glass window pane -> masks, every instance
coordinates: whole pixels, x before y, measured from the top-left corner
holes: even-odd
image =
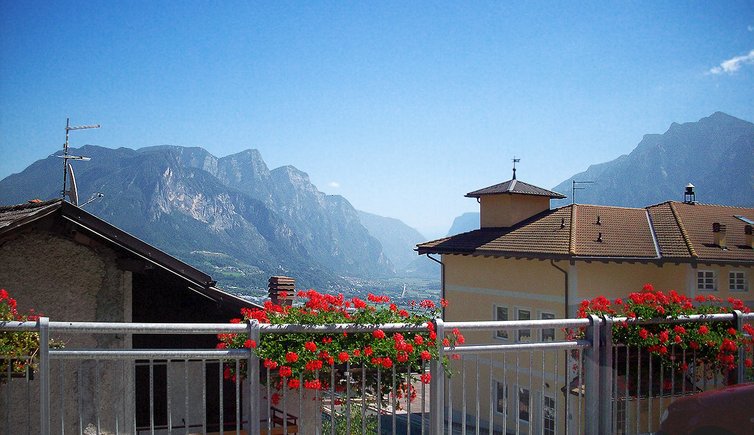
[[[531,329],[520,329],[518,332],[518,340],[527,339],[531,337]],[[531,312],[528,310],[518,310],[518,320],[531,320]]]
[[[547,328],[541,330],[541,341],[555,341],[555,328]],[[554,319],[555,315],[551,313],[541,313],[541,319],[545,320],[550,319]]]
[[[519,415],[519,419],[528,422],[529,420],[530,403],[529,390],[523,388],[519,388],[519,395],[518,393],[519,398],[518,403]]]
[[[508,307],[501,307],[497,306],[496,309],[496,321],[505,321],[509,320],[508,317]],[[508,337],[508,332],[503,330],[497,330],[497,337],[507,339]]]

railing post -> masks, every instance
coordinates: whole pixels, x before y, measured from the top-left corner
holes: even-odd
[[[445,376],[443,364],[444,352],[444,347],[442,343],[444,336],[444,324],[442,318],[435,319],[436,344],[438,351],[438,359],[431,361],[430,370],[430,433],[435,434],[442,434],[444,431],[444,392]]]
[[[745,368],[744,361],[746,357],[746,346],[739,346],[738,351],[738,360],[736,377],[737,379],[737,384],[742,384],[745,380]],[[738,332],[745,333],[743,329],[744,323],[744,319],[743,312],[739,310],[733,310],[735,328]]]
[[[612,327],[614,322],[612,317],[603,317],[604,323],[601,328],[600,341],[600,423],[599,433],[610,433],[614,433],[612,417],[613,417],[613,406],[617,406],[617,391],[615,397],[613,394],[613,346]]]
[[[600,345],[600,333],[601,319],[592,313],[589,317],[590,323],[586,330],[586,340],[590,342],[590,347],[586,349],[585,360],[585,434],[600,434],[600,354],[601,350]]]
[[[249,434],[260,434],[260,423],[261,419],[260,404],[261,401],[259,397],[260,388],[259,359],[254,349],[249,349],[250,353],[248,361],[247,374],[247,385],[249,389],[248,405],[249,417]],[[258,320],[247,320],[248,328],[248,335],[250,339],[259,344],[260,340],[260,328]]]
[[[38,318],[39,338],[39,356],[40,360],[39,369],[39,382],[40,418],[40,434],[47,435],[50,433],[50,377],[49,354],[49,318],[45,317]]]

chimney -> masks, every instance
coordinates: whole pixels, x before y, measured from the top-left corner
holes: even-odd
[[[270,298],[273,303],[284,306],[291,306],[295,288],[295,281],[293,278],[282,276],[271,276],[268,281],[268,293]]]
[[[684,199],[684,203],[690,204],[694,204],[695,202],[695,198],[694,185],[690,183],[689,183],[685,186]]]
[[[726,225],[721,224],[716,221],[713,225],[713,231],[715,238],[715,245],[716,245],[723,249],[727,249],[726,230]]]
[[[746,225],[744,230],[745,234],[745,240],[746,245],[753,249],[754,249],[754,238],[752,234],[752,225]]]

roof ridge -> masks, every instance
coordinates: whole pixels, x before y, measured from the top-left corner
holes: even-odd
[[[569,234],[569,255],[576,255],[575,248],[575,236],[576,208],[577,204],[571,204],[571,210]]]
[[[39,208],[41,208],[63,201],[59,198],[55,199],[47,200],[44,201],[34,202],[29,201],[24,203],[8,205],[0,205],[0,212],[6,212]]]
[[[654,226],[653,220],[649,209],[645,208],[644,210],[647,220],[649,227],[650,234],[651,234],[657,258],[661,258],[662,255],[657,235]]]
[[[638,207],[618,206],[612,205],[590,204],[577,204],[583,207],[585,206],[590,207],[611,208],[619,209],[636,210],[641,210],[644,208]]]
[[[693,258],[697,258],[698,256],[694,249],[687,232],[683,224],[680,219],[676,210],[674,206],[674,202],[669,200],[669,205],[674,218],[680,230],[683,237],[685,243],[690,254]]]

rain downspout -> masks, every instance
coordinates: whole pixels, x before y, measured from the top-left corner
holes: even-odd
[[[425,254],[429,259],[439,264],[441,268],[441,298],[446,300],[445,289],[445,265],[442,261],[437,259],[433,257],[429,254]],[[442,319],[445,320],[445,307],[442,307]]]
[[[550,263],[552,267],[556,268],[564,274],[564,291],[565,297],[564,301],[565,313],[564,317],[568,319],[568,304],[569,296],[568,271],[560,267],[555,264],[553,259],[550,259]],[[566,407],[565,412],[567,416],[569,414],[567,395],[570,394],[568,382],[566,381],[565,389],[566,401]],[[568,359],[566,358],[564,362],[564,373],[568,374]],[[568,421],[566,424],[568,428]],[[566,375],[566,380],[568,377]]]
[[[569,305],[568,307],[569,295],[569,283],[568,274],[567,270],[563,269],[555,264],[553,259],[550,259],[550,265],[562,272],[564,275],[564,298],[565,296],[564,303],[565,309],[564,313],[565,313],[564,317],[568,319],[568,313]]]

